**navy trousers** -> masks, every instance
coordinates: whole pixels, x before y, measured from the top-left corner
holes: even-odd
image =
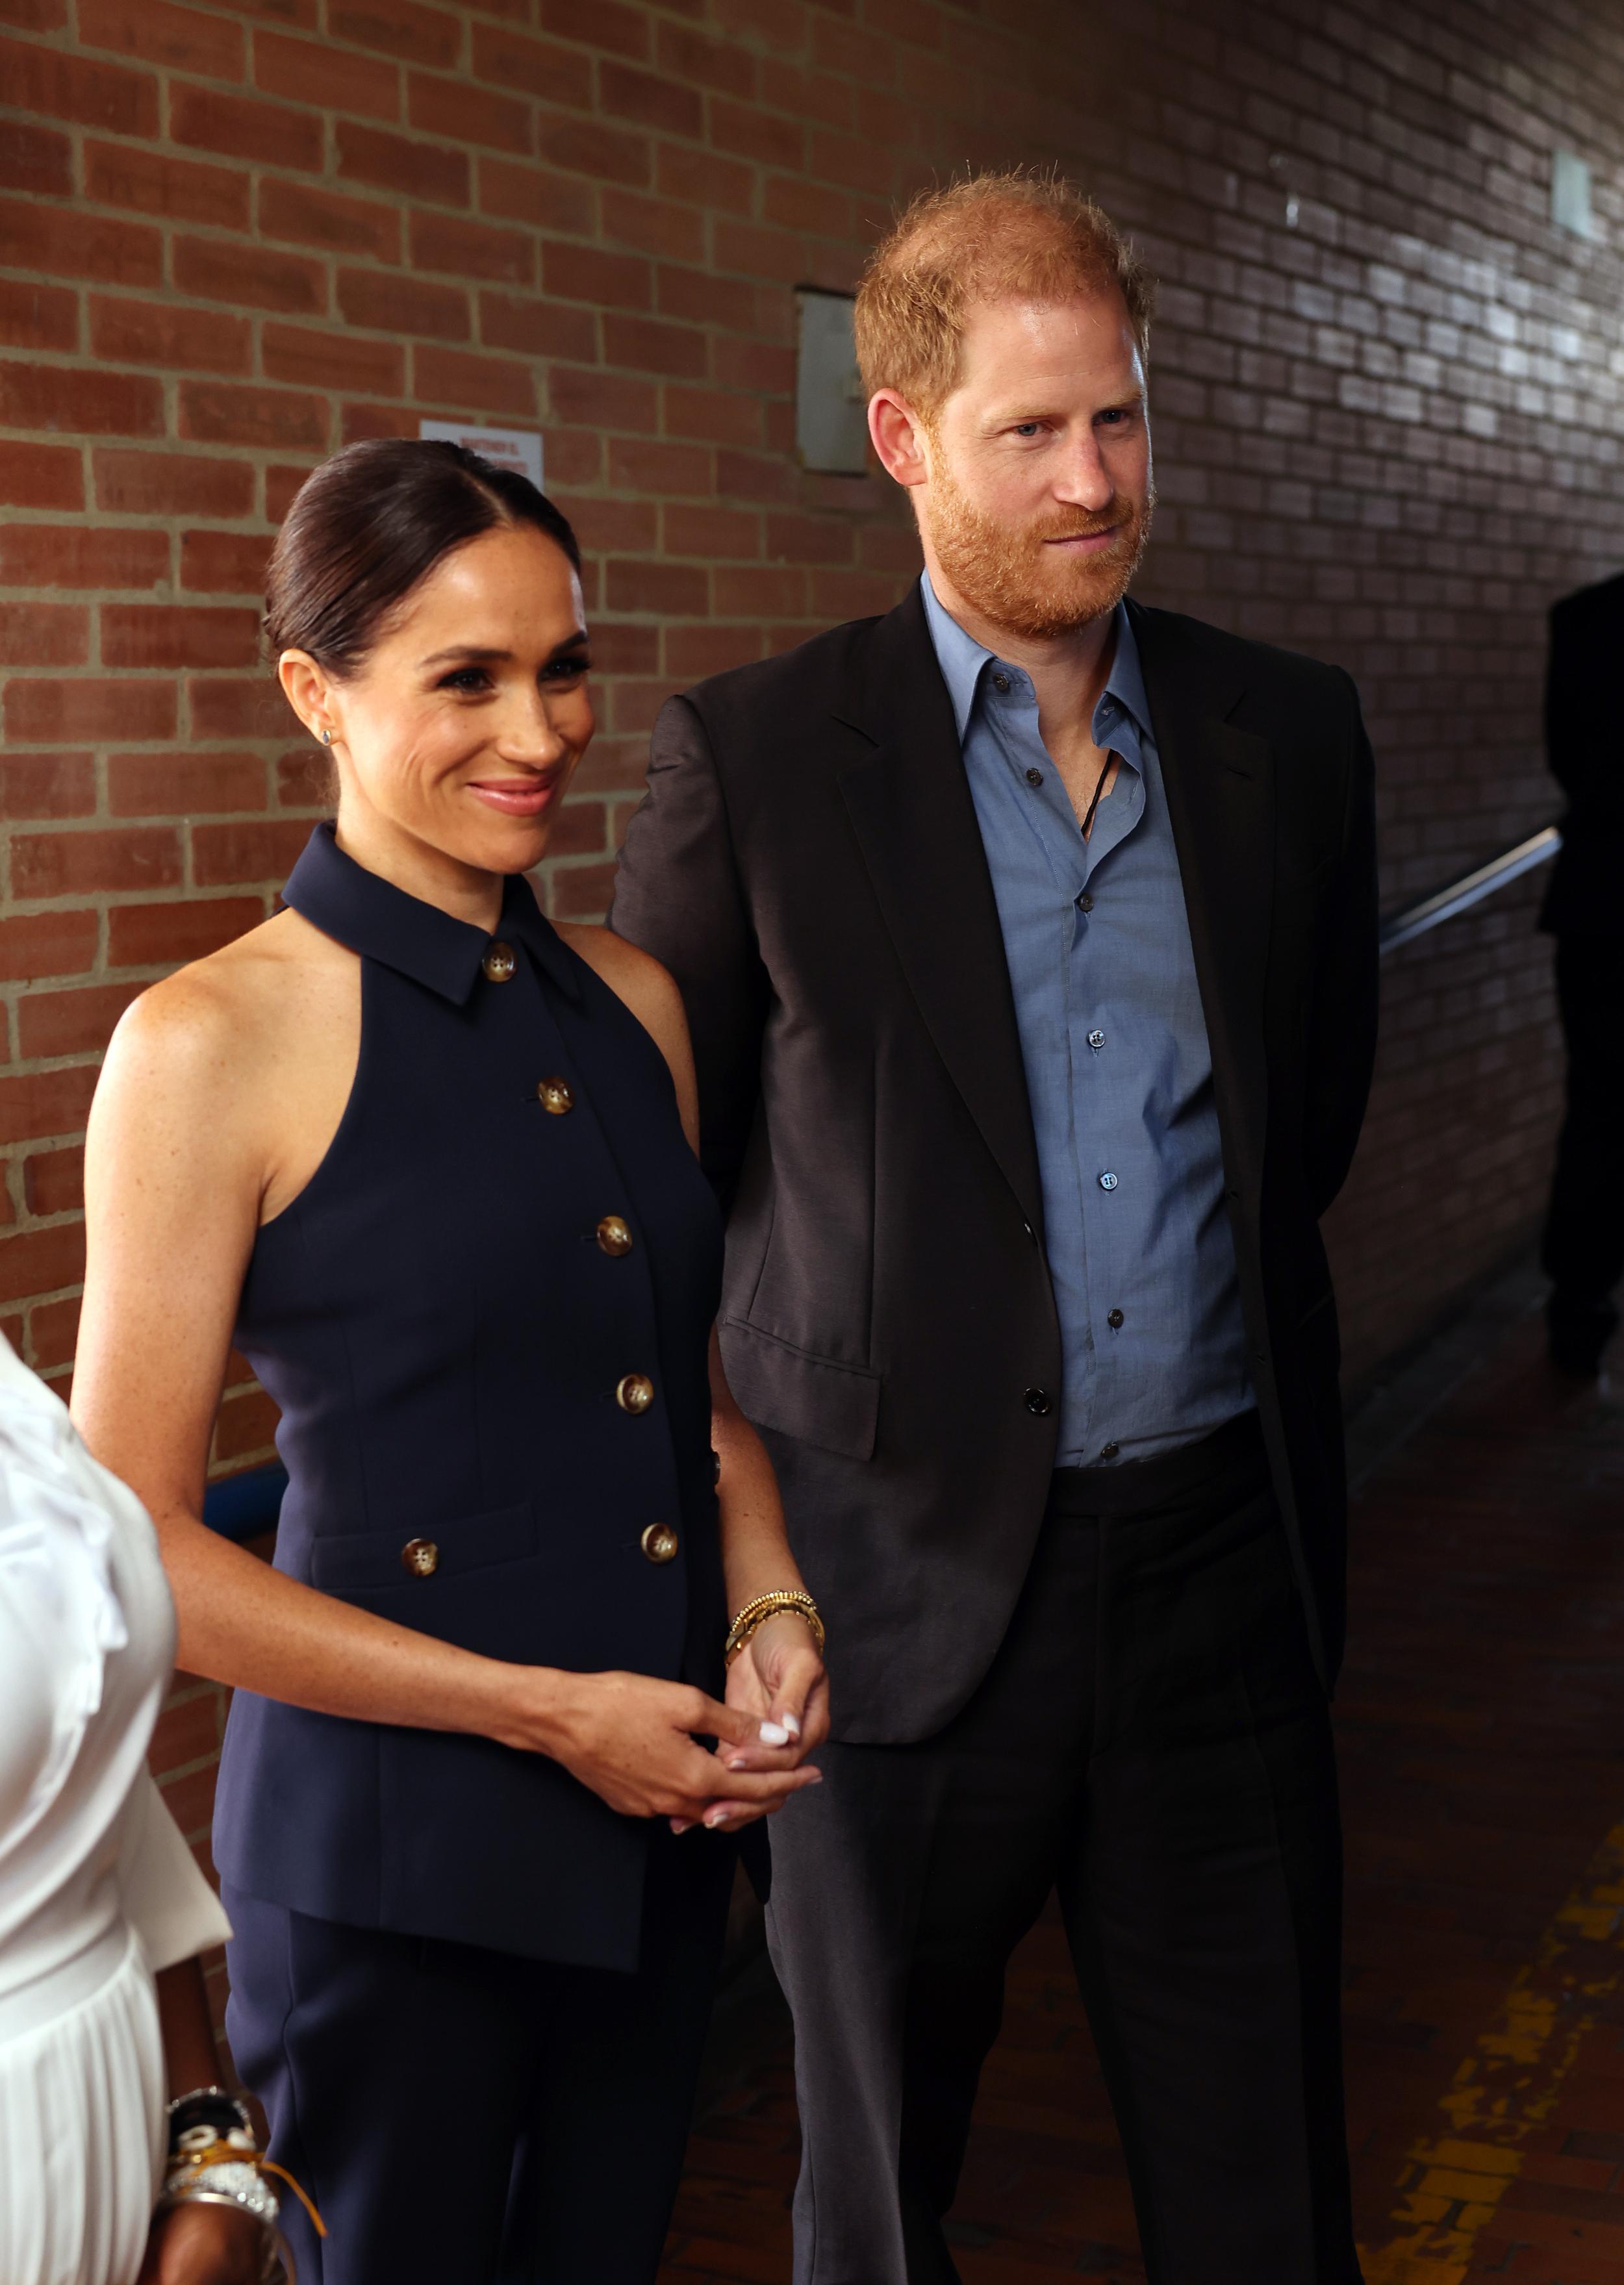
[[[734,1845],[699,1830],[676,1839],[657,1825],[651,1838],[639,1969],[633,1975],[536,1962],[471,1946],[334,1924],[228,1888],[224,1901],[232,1923],[227,2030],[237,2067],[270,2116],[270,2153],[313,2197],[330,2234],[320,2242],[290,2192],[283,2195],[283,2222],[305,2285],[653,2285],[679,2181],[736,1860]]]

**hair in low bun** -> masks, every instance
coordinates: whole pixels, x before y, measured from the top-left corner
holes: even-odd
[[[450,554],[490,530],[528,523],[554,542],[578,572],[579,547],[568,520],[528,478],[450,442],[384,438],[352,444],[313,471],[294,499],[273,548],[268,570],[263,632],[272,659],[289,648],[305,651],[336,681],[358,671],[391,617],[424,577]]]

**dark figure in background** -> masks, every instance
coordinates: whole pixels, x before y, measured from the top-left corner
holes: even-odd
[[[1125,2147],[1150,2285],[1356,2285],[1339,2070],[1339,1833],[1326,1693],[1342,1648],[1345,1511],[1336,1308],[1317,1224],[1353,1158],[1372,1065],[1377,980],[1371,759],[1353,684],[1337,670],[1124,599],[1151,508],[1143,276],[1106,218],[1061,184],[985,177],[927,198],[875,254],[856,308],[875,451],[914,499],[929,573],[896,609],[707,681],[663,711],[611,919],[676,976],[694,1029],[706,1167],[732,1202],[720,1339],[733,1387],[775,1458],[807,1583],[829,1611],[835,1724],[820,1786],[776,1824],[768,1940],[794,2014],[803,2155],[795,2212],[796,2285],[950,2285],[958,2275],[945,2233],[1010,1952],[1056,1888]]]
[[[1557,938],[1556,985],[1568,1056],[1566,1106],[1543,1242],[1542,1266],[1554,1285],[1547,1306],[1550,1358],[1559,1369],[1578,1378],[1594,1378],[1620,1317],[1612,1295],[1624,1272],[1624,574],[1560,600],[1552,609],[1545,721],[1549,766],[1569,799],[1564,838],[1539,924]]]

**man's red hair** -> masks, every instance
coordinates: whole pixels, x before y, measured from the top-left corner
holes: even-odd
[[[1082,293],[1120,292],[1142,355],[1146,352],[1154,295],[1151,278],[1126,239],[1100,207],[1059,176],[1016,170],[982,173],[917,195],[875,249],[864,271],[855,308],[856,347],[865,390],[894,388],[925,420],[932,419],[958,381],[962,336],[970,310],[986,303],[1010,301],[1050,303]]]

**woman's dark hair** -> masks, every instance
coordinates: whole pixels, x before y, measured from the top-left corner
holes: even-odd
[[[451,442],[387,438],[360,441],[343,449],[313,472],[294,498],[270,558],[263,630],[272,657],[289,648],[306,651],[328,673],[340,681],[360,668],[391,613],[444,556],[492,529],[528,523],[556,543],[577,572],[579,547],[569,522],[530,480]]]

